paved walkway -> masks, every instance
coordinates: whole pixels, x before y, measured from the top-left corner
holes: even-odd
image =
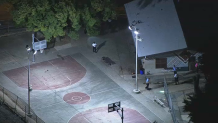
[[[72,44],[70,48],[66,47],[61,48],[60,45],[58,51],[54,48],[47,50],[42,54],[37,54],[36,57],[35,64],[51,60],[62,57],[69,56],[75,60],[86,69],[86,73],[84,77],[76,83],[61,88],[57,88],[50,90],[33,90],[31,93],[31,106],[37,115],[47,123],[65,123],[70,122],[74,123],[69,119],[79,114],[91,110],[95,110],[102,107],[102,108],[113,102],[121,101],[122,107],[133,109],[151,123],[155,121],[159,123],[172,123],[171,116],[167,108],[164,108],[157,104],[153,101],[155,96],[161,99],[164,99],[163,89],[162,87],[149,91],[145,90],[144,80],[143,77],[138,82],[141,93],[137,94],[133,93],[133,89],[135,88],[135,79],[131,78],[131,74],[134,70],[135,63],[134,65],[135,58],[134,45],[132,42],[132,36],[128,29],[126,29],[115,33],[111,33],[104,36],[94,37],[87,37],[81,33],[81,37],[79,41],[75,41],[69,42]],[[19,35],[0,38],[0,53],[4,54],[0,58],[0,84],[22,98],[27,102],[27,90],[16,85],[13,81],[3,74],[3,72],[22,67],[27,66],[27,54],[25,50],[26,43],[27,44],[31,45],[31,33],[24,33]],[[80,92],[90,96],[90,100],[82,104],[73,104],[65,102],[64,96],[73,92]],[[98,51],[98,53],[94,53],[93,54],[91,44],[94,40],[99,45],[104,44]],[[102,61],[102,57],[108,57],[116,63],[110,66]],[[191,86],[185,84],[180,86],[180,89],[190,88]],[[151,88],[155,86],[155,85],[151,83]],[[73,100],[79,100],[79,96]],[[121,122],[118,120],[112,123]],[[175,88],[179,89],[179,85]],[[89,123],[93,123],[91,119]],[[117,116],[119,120],[119,115],[117,115]]]

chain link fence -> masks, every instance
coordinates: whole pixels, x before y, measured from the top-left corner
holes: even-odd
[[[26,32],[26,28],[18,27],[15,26],[13,22],[14,21],[1,21],[0,19],[0,37],[2,37],[12,35],[19,33]]]
[[[29,123],[46,123],[36,115],[32,109],[30,109],[31,115],[32,116],[28,115],[27,116],[28,108],[28,104],[19,97],[8,90],[0,85],[0,104],[4,104],[6,105],[15,113],[23,120]]]
[[[171,115],[174,123],[179,123],[176,118],[175,113],[175,111],[172,103],[171,96],[169,92],[166,80],[166,78],[164,78],[164,93],[167,100],[167,101]]]
[[[173,122],[176,123],[186,123],[189,121],[183,120],[182,116],[186,116],[186,119],[189,120],[189,118],[187,117],[189,113],[188,112],[184,112],[183,108],[184,106],[183,101],[185,98],[186,100],[189,95],[190,95],[190,96],[194,94],[194,88],[188,89],[183,90],[170,93],[168,89],[167,80],[168,79],[164,78],[164,93],[168,104],[169,110],[171,114]]]
[[[190,88],[192,89],[187,89],[183,90],[170,93],[173,107],[174,107],[174,111],[175,117],[178,119],[176,120],[180,122],[178,123],[186,123],[190,120],[189,116],[189,112],[185,112],[184,109],[184,105],[186,104],[182,103],[185,101],[183,100],[188,98],[188,96],[192,96],[194,93],[194,88]],[[191,121],[188,123],[192,123]]]

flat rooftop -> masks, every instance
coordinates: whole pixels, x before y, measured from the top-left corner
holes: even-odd
[[[187,48],[186,40],[185,39],[180,23],[176,10],[173,0],[136,0],[129,3],[125,4],[126,11],[129,23],[129,25],[131,25],[133,21],[140,21],[141,23],[136,24],[137,30],[138,28],[140,33],[139,35],[143,40],[138,42],[138,57],[145,57],[150,55],[154,55],[162,53],[175,51],[185,49]],[[135,35],[136,34],[132,33],[134,40],[135,42]]]

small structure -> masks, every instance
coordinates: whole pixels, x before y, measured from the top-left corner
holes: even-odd
[[[206,8],[199,7],[198,9],[196,6],[195,14],[193,12],[189,14],[188,9],[192,9],[190,5],[195,4],[197,5],[198,2],[194,3],[189,3],[181,1],[173,0],[136,0],[129,3],[125,4],[125,7],[129,23],[137,22],[137,28],[140,32],[139,37],[144,40],[138,43],[138,56],[141,60],[141,62],[146,74],[149,70],[151,74],[153,73],[162,72],[167,69],[171,69],[175,64],[179,71],[187,71],[194,66],[192,64],[190,65],[190,57],[194,56],[198,57],[200,55],[195,50],[203,47],[206,41],[205,38],[206,31],[202,28],[198,30],[194,31],[194,29],[204,22],[200,20],[195,20],[201,24],[190,24],[191,20],[198,17],[196,15],[200,16],[198,10]],[[206,22],[210,23],[210,19],[206,20],[204,17],[200,17]],[[191,17],[189,15],[194,15],[192,19],[186,19]],[[132,34],[135,43],[135,38],[133,33]],[[194,36],[190,35],[194,33]]]

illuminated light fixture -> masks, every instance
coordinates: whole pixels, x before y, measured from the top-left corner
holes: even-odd
[[[32,49],[27,45],[26,46],[26,50],[29,51]]]
[[[138,41],[142,41],[141,37],[140,39],[139,37]]]
[[[135,34],[139,34],[139,32],[138,31],[134,31]]]
[[[33,53],[34,55],[37,54],[37,50],[33,50]]]
[[[129,29],[132,30],[132,26],[129,26]]]
[[[160,93],[164,93],[164,91],[159,91]]]

